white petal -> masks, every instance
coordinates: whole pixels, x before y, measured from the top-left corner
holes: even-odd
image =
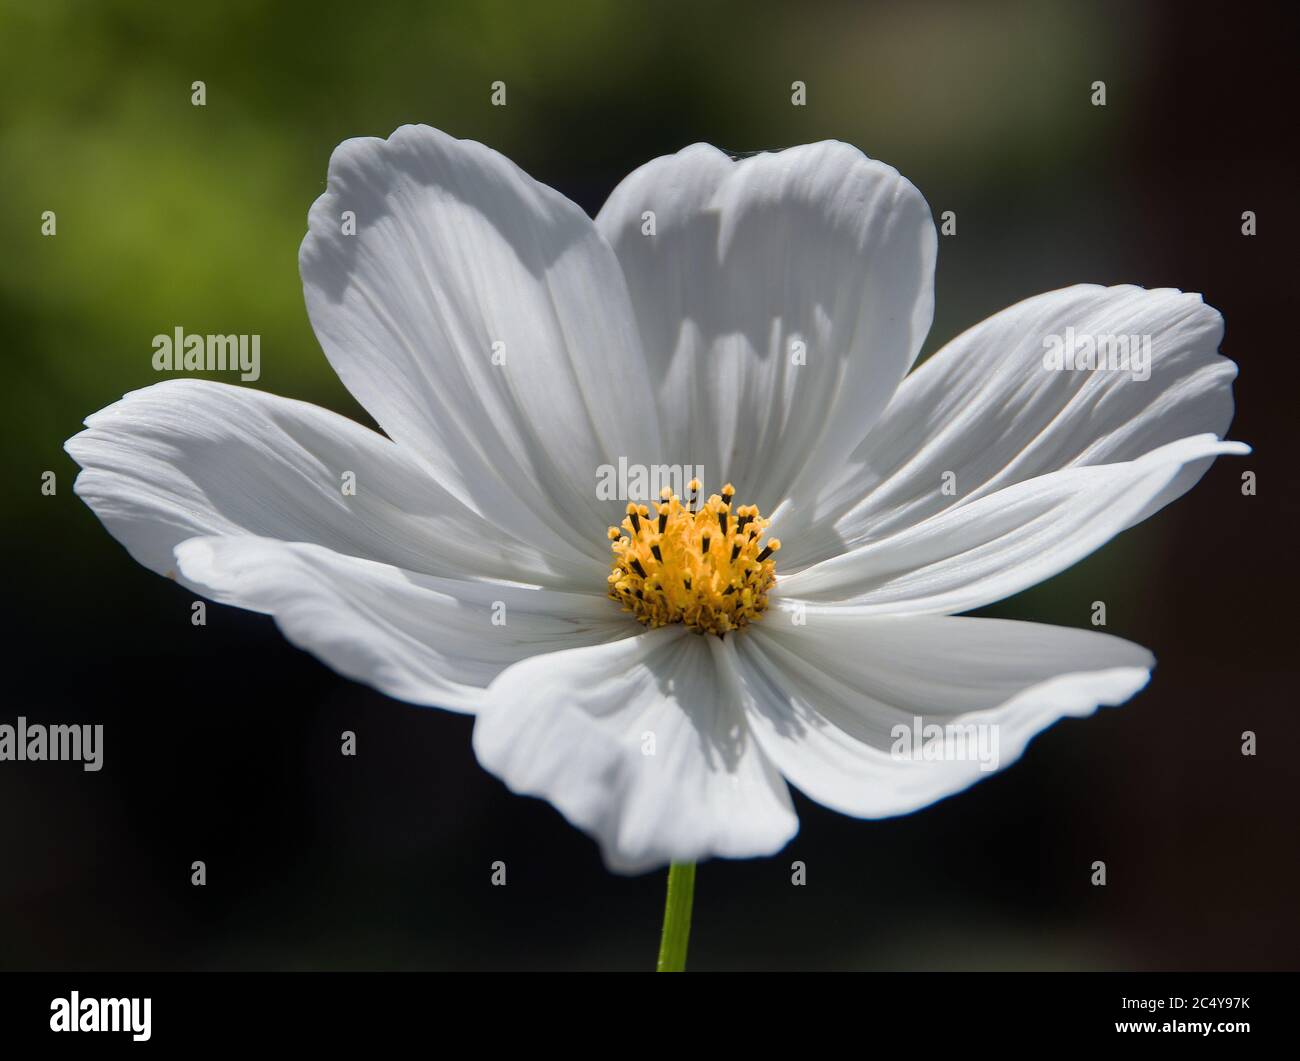
[[[489,683],[512,664],[535,655],[605,642],[637,631],[608,599],[504,584],[436,578],[363,559],[341,555],[319,546],[251,537],[211,537],[189,539],[176,548],[177,565],[186,581],[217,601],[274,616],[286,638],[342,674],[407,702],[469,712],[477,710]]]
[[[183,540],[200,535],[253,535],[321,544],[333,550],[438,575],[495,578],[601,591],[603,570],[569,547],[554,557],[495,528],[441,489],[420,466],[388,439],[322,408],[249,389],[200,380],[174,380],[135,392],[86,419],[87,429],[68,441],[66,449],[82,468],[74,488],[136,560],[158,573],[174,575],[173,548]],[[355,495],[343,494],[344,472],[355,476]]]
[[[1169,290],[1081,285],[1032,297],[997,314],[957,337],[905,379],[877,424],[807,514],[807,525],[783,521],[783,568],[789,572],[846,549],[894,534],[948,507],[962,505],[1010,485],[1063,468],[1128,462],[1171,442],[1208,432],[1223,438],[1232,417],[1235,364],[1216,352],[1224,331],[1221,315],[1195,295]],[[1045,339],[1066,336],[1070,328],[1078,336],[1150,336],[1150,378],[1143,380],[1122,371],[1057,371],[1044,368]],[[1139,521],[1190,488],[1208,468],[1209,460],[1192,463],[1133,520]],[[946,473],[952,473],[956,493],[938,489]]]
[[[716,638],[695,636],[678,626],[657,629],[617,643],[536,658],[509,669],[492,686],[474,729],[474,748],[482,765],[503,779],[514,792],[547,798],[570,822],[596,838],[610,870],[632,874],[674,861],[697,861],[711,856],[748,857],[777,852],[798,829],[785,784],[755,746],[738,703],[739,685],[730,665],[719,667],[709,646]]]
[[[610,504],[596,499],[596,469],[621,457],[647,464],[659,458],[658,425],[624,279],[610,248],[581,209],[558,193],[534,181],[506,158],[476,142],[456,140],[428,127],[407,125],[385,140],[367,138],[344,141],[331,156],[327,190],[313,206],[299,258],[308,310],[320,343],[345,384],[393,439],[417,452],[447,489],[500,524],[516,526],[551,549],[551,537],[569,540],[592,556],[606,561]],[[356,214],[356,235],[343,232],[343,212]]]
[[[1063,717],[1090,715],[1099,705],[1121,704],[1145,685],[1154,662],[1146,649],[1107,634],[1028,623],[948,616],[866,618],[832,607],[807,611],[804,627],[769,618],[733,641],[745,685],[751,729],[766,753],[791,783],[816,800],[841,812],[870,818],[904,814],[960,790],[1018,759],[1031,737]],[[981,729],[945,732],[944,759],[906,758],[896,738],[918,725],[977,726]],[[968,733],[978,742],[962,744]]]
[[[1073,467],[1017,484],[964,505],[952,507],[880,541],[874,542],[779,579],[774,596],[856,605],[862,614],[964,612],[1002,599],[1065,570],[1130,525],[1175,483],[1188,465],[1216,454],[1250,452],[1247,446],[1205,435],[1172,443],[1129,463]]]
[[[757,155],[737,163],[702,143],[646,164],[621,183],[597,217],[597,224],[616,251],[627,276],[673,462],[704,465],[704,480],[714,489],[730,479],[742,500],[771,513],[783,498],[808,494],[848,455],[880,412],[914,359],[931,322],[936,235],[927,204],[915,188],[894,170],[843,143],[828,142]],[[645,213],[654,213],[655,234],[643,235]]]

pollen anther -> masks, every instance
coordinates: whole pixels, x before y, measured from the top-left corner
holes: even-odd
[[[607,593],[643,624],[652,628],[681,622],[696,632],[722,636],[762,617],[767,607],[767,593],[776,580],[774,555],[780,548],[779,540],[771,539],[760,549],[760,539],[768,524],[754,505],[733,509],[734,487],[728,484],[701,504],[698,499],[701,483],[692,479],[688,504],[666,489],[656,505],[657,519],[651,522],[649,508],[629,502],[621,528],[609,527],[608,535],[614,556]]]

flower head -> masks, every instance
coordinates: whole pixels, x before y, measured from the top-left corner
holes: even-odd
[[[745,857],[778,851],[798,829],[786,781],[828,806],[865,818],[908,813],[1013,761],[1044,726],[1128,699],[1147,682],[1153,658],[1141,647],[1095,631],[957,616],[1051,577],[1189,489],[1218,454],[1248,451],[1222,439],[1231,420],[1234,365],[1218,354],[1222,319],[1195,294],[1083,285],[1036,296],[985,320],[912,369],[931,320],[936,235],[925,199],[893,169],[834,141],[736,160],[703,144],[646,164],[621,183],[595,220],[490,149],[425,127],[403,127],[387,140],[351,139],[337,148],[299,256],[309,315],[330,363],[386,434],[309,405],[245,388],[182,379],[137,391],[92,416],[66,447],[82,467],[76,490],[138,561],[216,600],[273,615],[288,638],[342,673],[406,701],[476,714],[474,751],[513,790],[544,797],[598,841],[610,867],[627,872],[715,855]],[[593,487],[601,467],[703,468],[685,488],[611,500]],[[996,736],[994,759],[965,753],[980,726]]]

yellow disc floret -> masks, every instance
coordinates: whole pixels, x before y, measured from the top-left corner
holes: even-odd
[[[629,503],[621,527],[610,527],[608,533],[614,555],[608,593],[639,621],[652,628],[682,622],[695,632],[723,635],[761,617],[767,606],[767,592],[776,580],[773,556],[781,547],[778,539],[759,544],[768,523],[754,506],[733,507],[734,488],[729,484],[697,507],[700,482],[694,479],[688,484],[689,500],[685,503],[666,487],[652,513],[646,504]]]

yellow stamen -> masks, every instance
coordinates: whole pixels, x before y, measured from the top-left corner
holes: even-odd
[[[760,547],[760,539],[768,524],[755,505],[733,508],[734,488],[729,483],[695,510],[701,483],[691,480],[689,503],[665,489],[655,507],[655,518],[646,506],[629,503],[621,527],[607,530],[614,556],[607,592],[640,622],[652,628],[680,622],[697,632],[722,636],[762,617],[767,605],[767,592],[775,582],[775,554],[781,547],[778,539],[770,539]]]

